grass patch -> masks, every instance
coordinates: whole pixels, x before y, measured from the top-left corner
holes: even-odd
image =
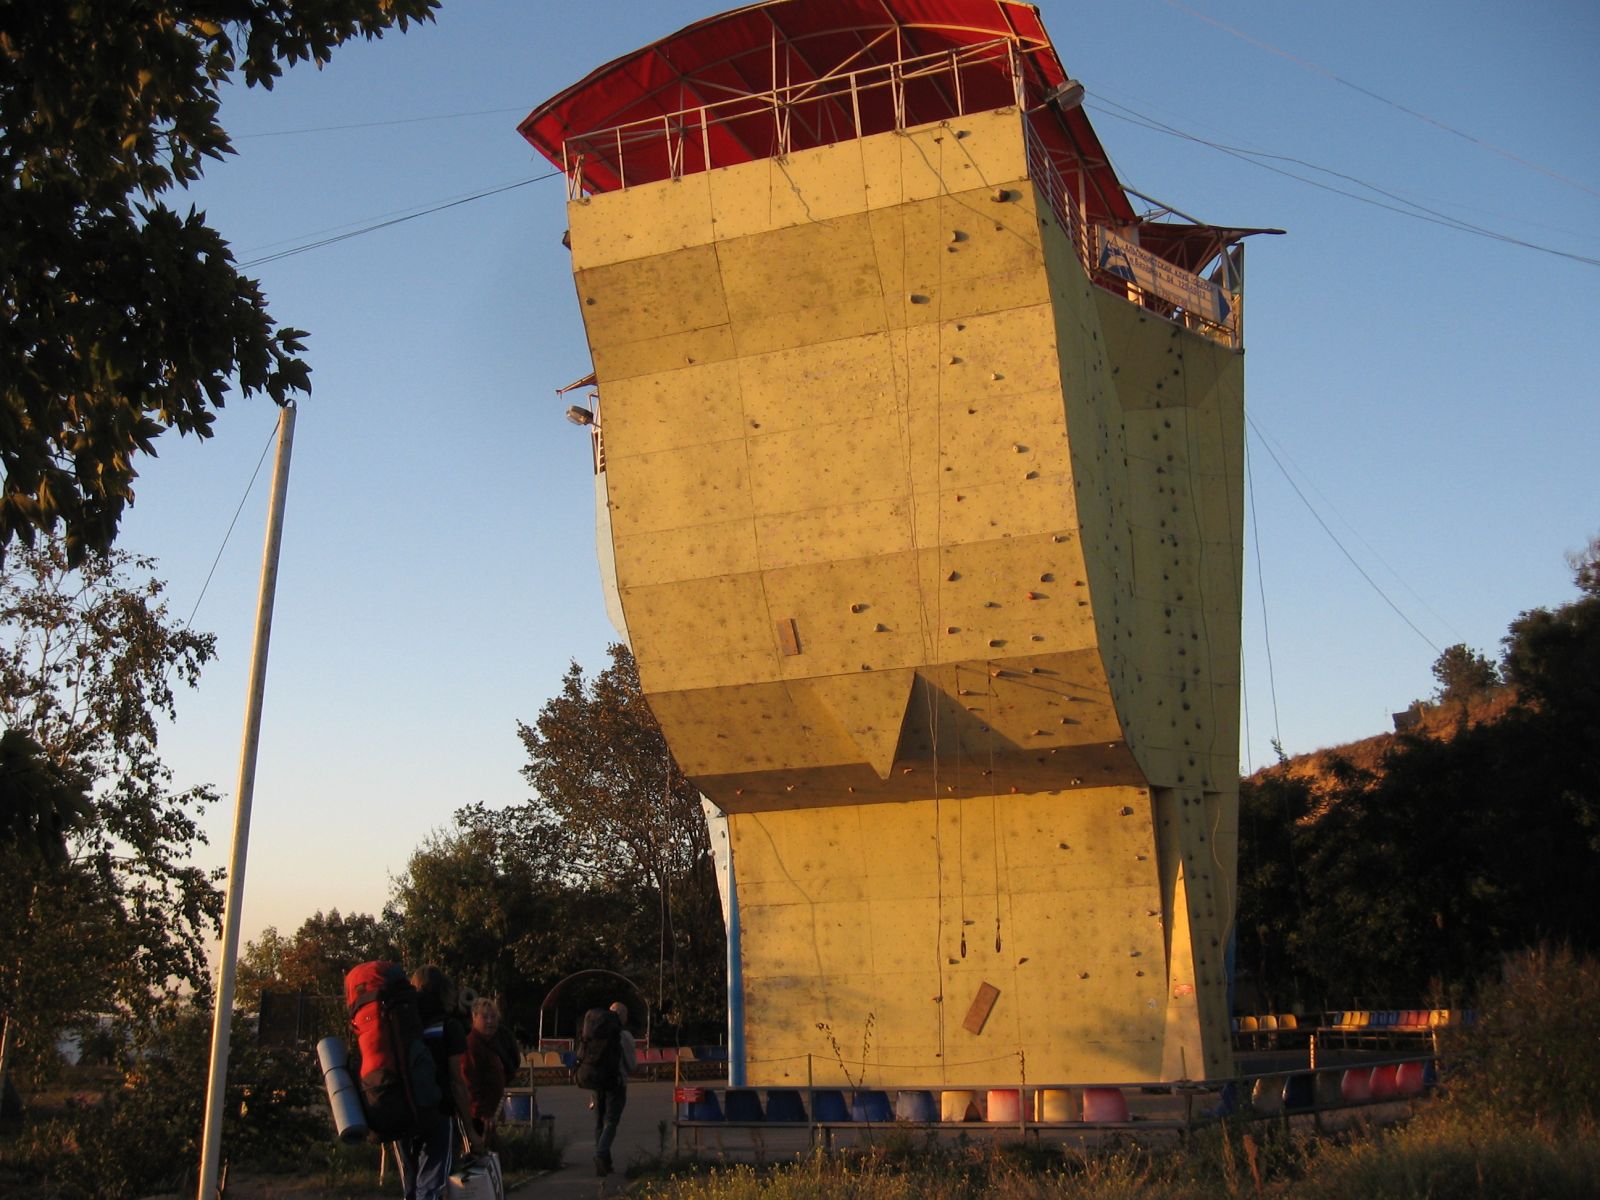
[[[677,1164],[675,1172],[638,1181],[633,1194],[653,1200],[1215,1200],[1475,1200],[1590,1200],[1600,1193],[1600,1139],[1591,1128],[1580,1133],[1420,1119],[1402,1128],[1336,1140],[1289,1136],[1265,1131],[1211,1131],[1210,1145],[1153,1153],[1131,1145],[1087,1153],[1022,1151],[1020,1147],[940,1148],[918,1160],[894,1160],[875,1153],[811,1157],[799,1163],[761,1167]]]

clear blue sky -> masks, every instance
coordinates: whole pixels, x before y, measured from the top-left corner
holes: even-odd
[[[1125,183],[1209,222],[1288,229],[1249,243],[1246,319],[1253,515],[1247,524],[1245,768],[1269,762],[1275,734],[1291,754],[1383,731],[1392,712],[1429,693],[1436,650],[1459,640],[1491,654],[1517,612],[1573,597],[1565,555],[1600,530],[1600,266],[1600,230],[1600,8],[1588,0],[1287,4],[1257,0],[1045,0],[1043,18]],[[591,369],[565,254],[562,181],[550,178],[255,267],[277,320],[307,329],[316,390],[300,407],[256,792],[243,931],[292,930],[313,910],[377,911],[413,847],[464,803],[512,804],[525,796],[516,720],[532,720],[572,659],[596,670],[610,637],[597,580],[589,447],[553,391]],[[577,5],[447,0],[437,25],[340,51],[326,69],[293,68],[271,93],[232,89],[223,110],[239,151],[190,194],[246,262],[549,172],[513,128],[532,107],[602,63],[717,10],[716,0],[593,0]],[[162,742],[181,783],[213,782],[227,797],[211,814],[209,862],[227,858],[270,466],[248,487],[277,421],[270,402],[231,401],[207,444],[169,436],[143,470],[121,545],[157,557],[176,613],[219,635],[220,654]],[[1561,255],[1445,228],[1440,219],[1465,222]]]

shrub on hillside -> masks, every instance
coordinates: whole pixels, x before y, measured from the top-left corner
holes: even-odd
[[[1501,977],[1481,989],[1475,1023],[1449,1033],[1442,1046],[1447,1067],[1449,1106],[1470,1116],[1481,1115],[1521,1124],[1539,1123],[1560,1131],[1592,1125],[1600,1119],[1600,962],[1564,947],[1541,946],[1506,958]]]

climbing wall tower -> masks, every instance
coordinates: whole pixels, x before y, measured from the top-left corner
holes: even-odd
[[[733,1079],[754,1084],[1076,1082],[1219,1078],[1231,1074],[1226,952],[1235,906],[1242,455],[1241,231],[1138,215],[1112,172],[1033,7],[1001,0],[779,0],[714,17],[600,69],[532,113],[520,130],[568,174],[570,248],[599,401],[595,433],[603,565],[648,698],[683,769],[728,818]]]

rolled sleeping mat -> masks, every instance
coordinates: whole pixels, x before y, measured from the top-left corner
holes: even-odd
[[[331,1036],[321,1040],[317,1047],[317,1054],[322,1071],[338,1138],[347,1143],[361,1142],[367,1138],[369,1131],[357,1086],[350,1073],[347,1049],[341,1039]]]

